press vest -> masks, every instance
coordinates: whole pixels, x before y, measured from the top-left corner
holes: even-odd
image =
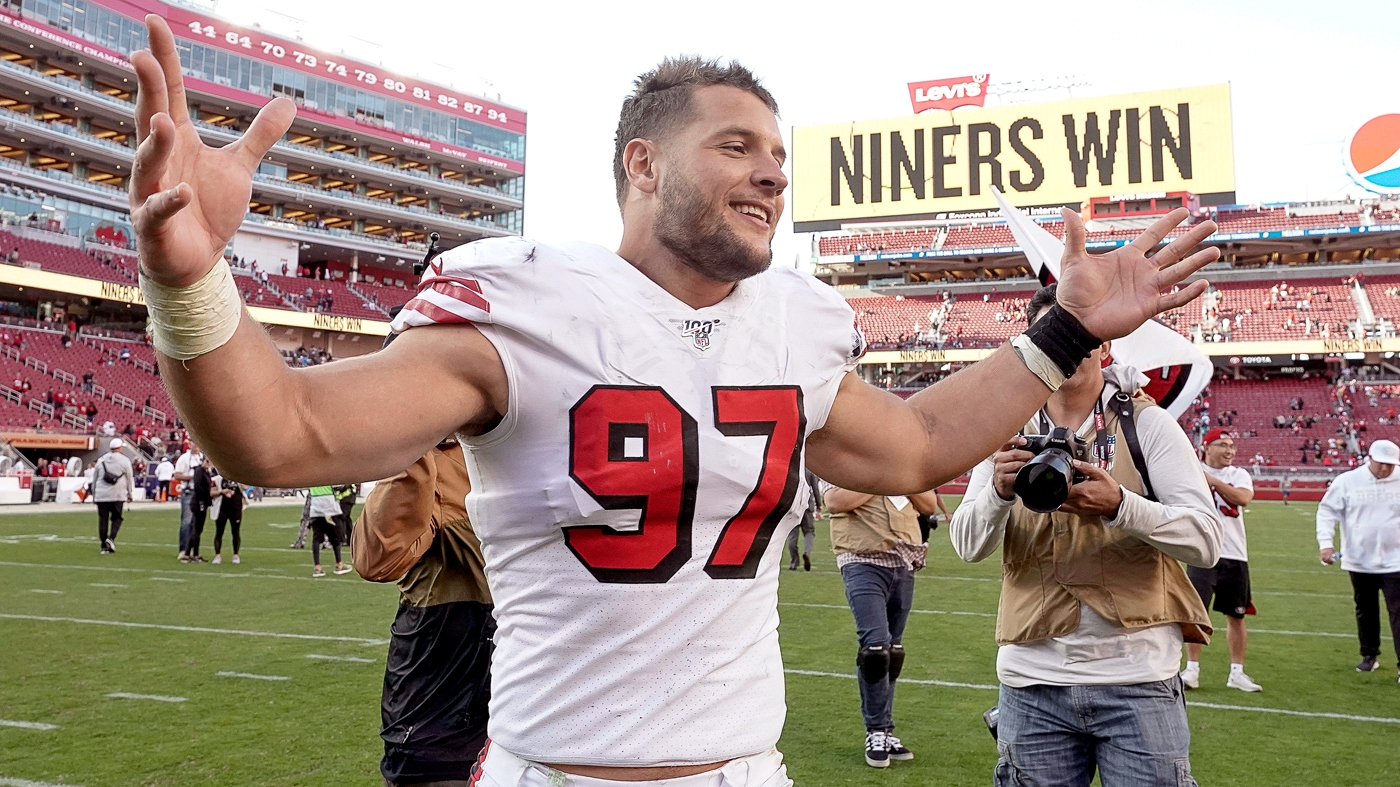
[[[1017,644],[1070,634],[1080,623],[1080,604],[1086,604],[1099,615],[1128,629],[1171,623],[1180,624],[1185,642],[1207,644],[1212,630],[1207,613],[1180,563],[1128,532],[1103,525],[1101,518],[1059,513],[1042,514],[1030,511],[1018,499],[1008,520],[1003,547],[1003,579],[995,634],[1000,645]],[[1121,425],[1111,408],[1105,414],[1105,427],[1113,437],[1114,452],[1107,471],[1126,490],[1142,495],[1143,482],[1130,457]],[[1133,400],[1135,419],[1146,407],[1155,406],[1150,398],[1140,395]],[[1027,432],[1039,431],[1034,424],[1028,424]]]
[[[921,544],[922,537],[917,518],[918,514],[912,502],[907,502],[903,509],[896,506],[889,497],[876,495],[852,511],[831,515],[831,534],[834,551],[867,554],[884,552],[895,548],[897,541],[901,540],[911,544]]]

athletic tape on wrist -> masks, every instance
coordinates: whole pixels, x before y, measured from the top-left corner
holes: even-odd
[[[187,361],[212,351],[226,343],[236,332],[242,313],[242,302],[228,265],[220,259],[206,275],[189,287],[171,288],[158,284],[142,273],[139,277],[139,285],[144,297],[148,313],[147,331],[156,350],[173,359]]]
[[[1040,349],[1067,378],[1073,375],[1081,362],[1103,343],[1086,330],[1080,322],[1057,303],[1032,324],[1024,334],[1034,346]]]
[[[1042,350],[1037,347],[1025,333],[1013,338],[1011,342],[1013,349],[1028,369],[1040,379],[1052,392],[1057,391],[1067,378]]]

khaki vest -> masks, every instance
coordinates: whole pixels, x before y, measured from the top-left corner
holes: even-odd
[[[1017,500],[1009,518],[1003,545],[1003,579],[996,626],[998,645],[1015,644],[1067,635],[1080,624],[1080,603],[1121,627],[1138,628],[1167,623],[1180,624],[1186,642],[1208,644],[1211,631],[1209,616],[1180,563],[1123,530],[1104,526],[1099,518],[1058,513],[1040,514],[1029,510]],[[1110,409],[1105,414],[1107,430],[1117,438],[1110,473],[1125,489],[1141,494],[1143,487],[1116,415]],[[1154,402],[1141,394],[1133,400],[1136,415]],[[1030,423],[1028,431],[1038,430]]]
[[[832,515],[830,525],[834,552],[867,553],[879,553],[894,549],[899,539],[911,544],[922,544],[922,537],[918,522],[918,514],[911,500],[902,510],[895,506],[887,497],[876,495],[854,510],[844,513]]]

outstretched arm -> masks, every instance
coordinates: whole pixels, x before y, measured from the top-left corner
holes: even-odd
[[[490,343],[469,325],[413,329],[384,352],[319,367],[290,370],[260,326],[240,309],[237,329],[223,346],[183,362],[158,354],[162,377],[184,422],[220,468],[244,483],[281,488],[382,478],[403,469],[455,430],[483,431],[505,412],[506,382],[501,362]],[[174,39],[165,21],[152,14],[146,20],[151,49],[131,56],[140,83],[135,116],[139,142],[129,193],[143,278],[168,288],[188,288],[222,263],[222,253],[242,222],[251,193],[252,174],[269,148],[286,132],[295,116],[295,104],[283,97],[266,104],[240,140],[218,149],[204,146],[189,116]]]
[[[843,381],[825,425],[808,439],[808,465],[821,477],[843,488],[886,495],[909,494],[935,488],[963,473],[1008,441],[1046,401],[1052,392],[1007,345],[991,356],[906,400],[869,386],[852,373]],[[1201,294],[1207,285],[1203,280],[1173,291],[1182,280],[1220,256],[1216,247],[1192,251],[1216,229],[1213,221],[1200,223],[1150,257],[1146,255],[1190,214],[1181,208],[1157,221],[1130,244],[1101,255],[1089,255],[1085,248],[1086,231],[1077,213],[1065,209],[1066,242],[1057,302],[1099,341],[1124,337],[1156,314],[1183,305]]]

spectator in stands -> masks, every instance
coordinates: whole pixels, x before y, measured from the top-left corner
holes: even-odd
[[[169,456],[163,456],[155,471],[158,486],[157,499],[160,502],[166,502],[169,498],[171,481],[175,474],[175,466],[170,460]]]
[[[130,348],[124,345],[121,348],[119,355],[119,359],[125,361],[130,359],[131,355]]]
[[[1355,605],[1361,660],[1356,668],[1359,673],[1379,670],[1380,624],[1377,593],[1383,594],[1388,612],[1394,647],[1400,654],[1400,528],[1396,527],[1395,508],[1400,502],[1400,475],[1394,472],[1400,461],[1400,447],[1388,440],[1377,440],[1370,447],[1368,466],[1343,473],[1333,480],[1317,509],[1316,528],[1321,563],[1330,564],[1341,558],[1343,568],[1350,575]],[[1344,550],[1341,556],[1334,547],[1334,532],[1340,526]]]
[[[241,543],[240,533],[242,516],[245,497],[242,486],[231,479],[215,474],[214,479],[220,498],[219,509],[216,517],[214,542],[215,554],[212,562],[219,565],[222,561],[221,548],[225,525],[230,526],[233,554],[231,560],[232,564],[240,564],[239,552]]]
[[[122,440],[115,439],[110,442],[109,452],[96,461],[93,476],[93,498],[97,505],[99,541],[101,545],[100,554],[111,554],[115,552],[114,542],[123,521],[123,503],[132,501],[135,477],[131,462],[122,452],[124,445]]]
[[[100,431],[105,436],[115,436],[117,432],[115,424],[110,420],[106,420],[102,426]]]
[[[95,376],[94,370],[89,370],[82,375],[82,390],[87,393],[93,393],[93,383]]]
[[[18,246],[16,246],[8,253],[5,260],[7,264],[14,265],[20,265],[20,251]]]

